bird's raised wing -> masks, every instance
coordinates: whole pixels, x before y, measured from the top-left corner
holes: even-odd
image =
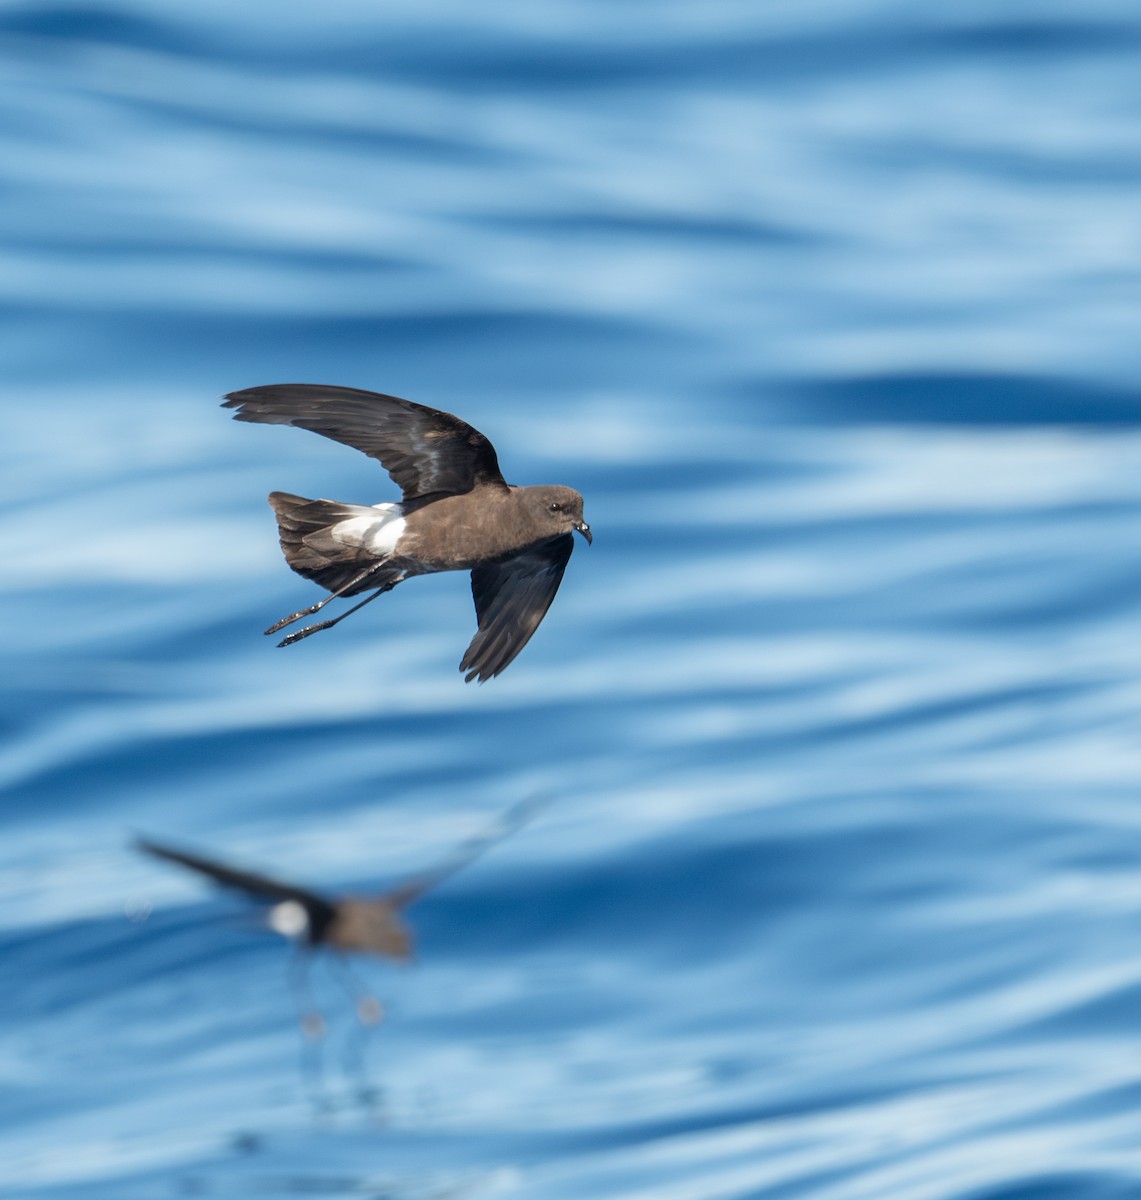
[[[492,847],[521,828],[547,801],[545,797],[534,797],[514,805],[499,816],[491,826],[464,842],[444,861],[397,886],[385,895],[384,900],[395,909],[402,909],[439,884],[468,865]]]
[[[332,915],[332,905],[323,897],[318,894],[279,880],[234,868],[189,852],[158,844],[140,837],[135,843],[136,848],[155,857],[169,861],[203,874],[220,885],[241,891],[258,900],[275,903],[292,900],[300,904],[313,916]]]
[[[460,666],[468,683],[475,677],[481,682],[500,674],[521,651],[540,624],[556,594],[573,548],[573,534],[567,533],[506,559],[478,566],[471,571],[472,589],[478,623],[478,631],[468,647]]]
[[[236,409],[234,419],[247,422],[288,425],[306,429],[359,450],[381,462],[402,491],[405,501],[433,494],[462,494],[486,484],[505,486],[493,445],[483,434],[454,415],[393,396],[358,389],[310,384],[282,384],[256,387],[228,394],[222,406]]]

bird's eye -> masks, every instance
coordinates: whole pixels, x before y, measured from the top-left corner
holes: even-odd
[[[549,507],[550,512],[554,512],[561,511],[561,505],[558,503],[551,503]]]

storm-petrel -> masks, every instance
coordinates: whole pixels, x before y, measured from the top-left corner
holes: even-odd
[[[384,1007],[345,961],[344,954],[361,953],[407,961],[412,957],[412,933],[401,918],[404,909],[520,826],[541,802],[533,799],[506,811],[490,829],[460,845],[448,860],[382,894],[330,897],[288,882],[235,867],[195,853],[139,838],[135,844],[140,851],[192,870],[268,906],[266,926],[292,939],[299,952],[293,957],[288,977],[304,1035],[313,1043],[323,1039],[327,1027],[309,984],[310,951],[326,947],[337,952],[324,958],[335,979],[351,995],[361,1028],[375,1027],[384,1017]],[[368,1083],[364,1042],[348,1042],[344,1068],[360,1075],[360,1099],[372,1107],[376,1092]],[[307,1054],[302,1066],[315,1098],[324,1108],[322,1058],[318,1050],[315,1057]]]
[[[557,485],[517,487],[504,482],[491,441],[454,415],[396,397],[352,388],[307,384],[258,386],[229,394],[224,403],[240,421],[298,426],[350,446],[378,460],[403,491],[402,501],[364,506],[274,492],[268,497],[277,517],[282,548],[291,569],[331,592],[326,598],[273,624],[267,635],[316,612],[335,597],[373,593],[337,617],[288,634],[279,645],[286,646],[333,625],[412,575],[470,569],[478,628],[459,666],[467,681],[484,681],[503,672],[531,638],[554,598],[572,550],[574,530],[592,541],[579,492]]]
[[[401,918],[402,911],[428,891],[444,881],[522,825],[534,811],[537,801],[526,801],[510,809],[496,821],[493,827],[465,842],[447,860],[380,895],[330,897],[292,883],[229,865],[207,856],[140,838],[135,841],[136,849],[190,869],[227,888],[242,892],[257,902],[269,905],[266,927],[310,949],[326,946],[342,952],[365,953],[407,961],[412,957],[412,934]]]

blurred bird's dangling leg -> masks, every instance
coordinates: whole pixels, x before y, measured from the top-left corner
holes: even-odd
[[[325,1086],[324,1075],[324,1044],[326,1025],[324,1018],[316,1006],[310,985],[309,973],[311,953],[307,948],[298,946],[289,964],[289,983],[297,1012],[299,1028],[302,1034],[300,1068],[304,1090],[318,1113],[328,1113],[333,1107]]]
[[[375,1085],[369,1072],[367,1055],[372,1033],[384,1018],[384,1010],[380,1001],[366,986],[343,957],[336,955],[330,959],[330,971],[353,1001],[356,1020],[352,1033],[344,1044],[342,1067],[346,1078],[355,1080],[355,1093],[358,1104],[376,1114],[381,1108],[382,1089]]]

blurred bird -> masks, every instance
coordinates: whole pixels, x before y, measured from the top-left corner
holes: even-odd
[[[194,871],[227,888],[240,891],[256,901],[270,904],[265,925],[275,932],[291,938],[304,948],[328,947],[341,952],[369,954],[406,961],[412,959],[413,941],[411,931],[401,918],[403,910],[519,828],[531,816],[538,802],[533,800],[518,804],[499,817],[491,828],[465,842],[442,863],[379,895],[330,897],[286,881],[231,866],[209,857],[142,838],[135,839],[137,850]]]
[[[308,384],[258,386],[229,394],[224,403],[239,421],[298,426],[352,447],[379,461],[402,490],[403,501],[364,506],[274,492],[268,496],[277,518],[282,549],[291,569],[329,591],[328,597],[275,623],[264,632],[271,634],[322,609],[334,597],[373,593],[340,615],[289,634],[278,645],[286,646],[330,627],[411,576],[454,570],[470,570],[478,628],[459,666],[467,681],[484,681],[501,673],[527,644],[552,603],[572,551],[575,530],[591,543],[591,530],[584,520],[582,495],[568,487],[553,485],[518,487],[504,482],[493,446],[484,435],[454,415],[392,396],[349,388]]]
[[[266,927],[292,939],[301,952],[295,956],[289,978],[302,1029],[315,1054],[303,1056],[302,1070],[315,1102],[323,1110],[330,1103],[324,1093],[322,1056],[318,1047],[327,1027],[310,991],[308,970],[313,950],[327,948],[335,952],[328,960],[338,980],[353,1000],[362,1039],[366,1030],[379,1024],[385,1014],[382,1005],[350,969],[343,955],[361,953],[405,961],[412,959],[413,937],[401,916],[404,909],[520,827],[542,802],[535,798],[508,809],[489,829],[461,844],[444,862],[379,895],[330,897],[286,881],[238,868],[205,856],[143,838],[135,839],[139,851],[191,870],[270,907],[266,915]],[[372,1109],[379,1095],[368,1079],[363,1039],[347,1043],[343,1069],[358,1077],[357,1100]]]

